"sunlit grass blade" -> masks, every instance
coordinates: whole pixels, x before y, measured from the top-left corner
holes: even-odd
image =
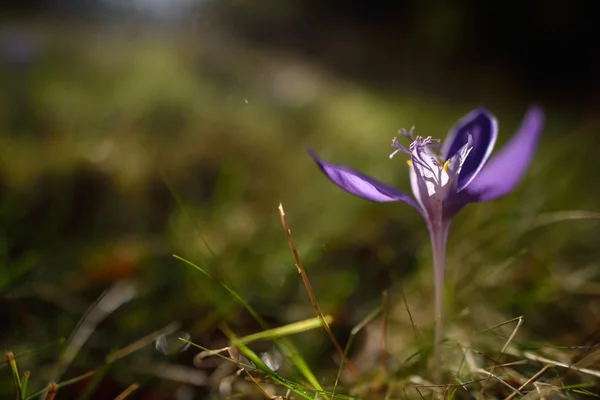
[[[239,351],[263,373],[268,376],[274,381],[280,383],[300,396],[311,400],[315,397],[293,385],[287,385],[288,381],[272,370],[266,365],[262,359],[236,337],[234,333],[225,325],[221,325],[221,329],[228,338],[233,346],[237,347]]]
[[[295,334],[322,327],[322,320],[317,317],[307,320],[289,324],[281,327],[270,329],[264,331],[238,338],[236,338],[238,345],[244,345],[261,340],[273,340],[281,338],[284,336]],[[303,359],[300,358],[295,360],[296,366],[299,368],[308,368]],[[196,347],[203,348],[200,346],[196,345],[189,341],[182,338],[180,338],[183,342],[194,345]],[[331,316],[325,316],[326,320],[331,323],[333,319]],[[293,355],[288,354],[286,355],[293,358]],[[207,348],[208,353],[212,353]],[[213,353],[214,356],[219,354]],[[305,372],[306,374],[311,372]]]
[[[270,379],[303,397],[308,399],[315,400],[320,395],[327,399],[326,395],[333,398],[349,400],[356,398],[344,395],[334,395],[334,393],[324,390],[315,390],[315,395],[310,394],[311,389],[305,386],[284,378],[280,375],[268,367],[261,358],[243,343],[239,343],[239,338],[226,326],[222,324],[221,329],[235,347],[250,361],[256,366],[256,369],[268,375]],[[250,366],[241,364],[247,369],[254,369]],[[201,346],[195,346],[201,348]],[[221,356],[228,359],[227,357]]]
[[[282,337],[281,339],[273,341],[283,355],[289,358],[290,362],[292,362],[310,384],[316,389],[322,393],[323,389],[318,380],[304,359],[293,344],[292,342]],[[173,257],[191,266],[200,272],[208,278],[222,287],[249,312],[256,321],[260,324],[262,328],[266,330],[271,329],[268,325],[253,308],[249,303],[248,303],[236,292],[224,283],[216,279],[201,267],[177,255],[173,255]]]
[[[314,329],[319,328],[323,326],[322,320],[318,317],[317,317],[289,324],[279,327],[266,330],[245,336],[238,338],[239,343],[247,344],[261,340],[274,340],[286,336],[292,335]],[[324,317],[328,323],[332,323],[333,319],[330,315]]]
[[[324,389],[323,389],[318,380],[302,356],[297,349],[288,338],[283,338],[280,340],[274,342],[283,355],[290,359],[290,360],[302,374],[307,380],[317,391],[321,393],[325,393]]]
[[[292,391],[297,393],[306,398],[314,399],[315,397],[311,397],[309,393],[313,391],[317,394],[321,394],[323,397],[328,396],[339,399],[355,399],[349,396],[336,394],[325,390],[320,391],[315,389],[284,378],[276,372],[269,369],[264,371],[257,367],[262,366],[268,368],[264,362],[243,343],[238,342],[237,349],[252,362],[257,361],[254,366],[249,365],[239,362],[246,370],[254,370],[266,373],[273,382],[281,385]],[[183,338],[178,339],[191,346],[202,350],[202,358],[213,356],[218,357],[229,362],[235,362],[230,358],[220,353],[229,351],[230,347],[215,350],[207,348]],[[226,327],[221,327],[225,332],[232,332]],[[247,352],[241,351],[246,348]],[[232,339],[236,336],[232,334]],[[240,341],[241,337],[236,339]]]

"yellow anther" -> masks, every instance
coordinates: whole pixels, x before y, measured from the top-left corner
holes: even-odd
[[[446,173],[447,171],[450,160],[446,160],[448,161],[444,162],[443,167],[443,169]]]
[[[410,160],[408,160],[406,161],[409,167],[412,167],[413,165],[412,161]]]

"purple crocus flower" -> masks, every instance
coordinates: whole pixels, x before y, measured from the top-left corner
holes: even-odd
[[[402,201],[414,208],[426,221],[432,243],[434,260],[435,314],[437,322],[435,332],[436,364],[439,364],[439,345],[443,335],[441,319],[442,314],[446,243],[451,219],[465,206],[470,203],[493,200],[510,193],[517,185],[528,168],[537,147],[537,142],[543,126],[544,114],[538,107],[531,107],[526,114],[521,126],[511,140],[488,162],[491,153],[496,142],[498,125],[495,117],[484,108],[479,108],[467,114],[453,126],[444,142],[440,145],[440,140],[430,137],[413,136],[414,128],[409,131],[401,130],[401,134],[411,141],[410,146],[404,146],[395,137],[391,145],[397,149],[390,155],[390,159],[400,152],[409,156],[408,164],[413,197],[348,167],[329,163],[321,159],[309,148],[310,153],[322,171],[337,185],[353,195],[376,202],[391,202]]]

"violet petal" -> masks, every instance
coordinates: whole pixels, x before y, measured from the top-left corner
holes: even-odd
[[[486,201],[495,199],[510,193],[518,184],[529,166],[537,148],[538,141],[544,122],[544,113],[540,108],[534,106],[528,110],[520,127],[516,133],[490,161],[465,189],[472,199],[476,201]]]
[[[477,201],[474,197],[468,194],[466,190],[459,192],[451,192],[448,197],[444,201],[443,208],[443,212],[444,220],[451,220],[457,214],[468,204]]]
[[[485,164],[491,153],[495,144],[497,136],[497,122],[494,116],[488,111],[482,107],[472,111],[457,121],[448,134],[442,146],[440,153],[444,161],[450,159],[467,143],[469,134],[472,136],[473,144],[473,148],[462,167],[457,184],[457,190],[461,191],[473,180]]]
[[[329,163],[321,159],[310,149],[308,149],[309,153],[320,168],[331,181],[346,191],[361,198],[376,202],[389,202],[402,201],[413,207],[419,214],[423,215],[422,211],[420,207],[411,196],[352,169],[348,167]]]

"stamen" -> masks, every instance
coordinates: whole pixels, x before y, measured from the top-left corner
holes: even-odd
[[[407,160],[407,164],[411,167],[413,166],[413,161],[423,168],[427,169],[431,174],[436,175],[439,171],[434,171],[432,165],[438,168],[442,169],[442,163],[440,159],[432,158],[431,162],[426,161],[423,157],[428,156],[424,149],[428,146],[436,147],[440,143],[440,139],[436,139],[431,136],[424,137],[420,136],[414,136],[414,131],[415,127],[413,125],[408,132],[404,129],[402,129],[398,132],[402,135],[412,140],[408,148],[407,148],[400,143],[396,137],[392,139],[392,146],[397,149],[389,156],[391,160],[398,152],[402,152],[411,156],[412,160]]]
[[[397,148],[396,149],[390,156],[389,155],[390,159],[394,157],[396,153],[401,152],[405,153],[409,155],[412,153],[402,145],[397,139],[398,138],[393,138],[392,142],[392,146]]]
[[[414,134],[415,126],[412,126],[408,132],[404,128],[398,131],[403,136],[407,137],[408,138],[412,140],[410,141],[414,141]]]
[[[447,172],[449,163],[450,163],[450,160],[446,160],[448,161],[444,162],[443,166],[443,170],[446,172]]]

